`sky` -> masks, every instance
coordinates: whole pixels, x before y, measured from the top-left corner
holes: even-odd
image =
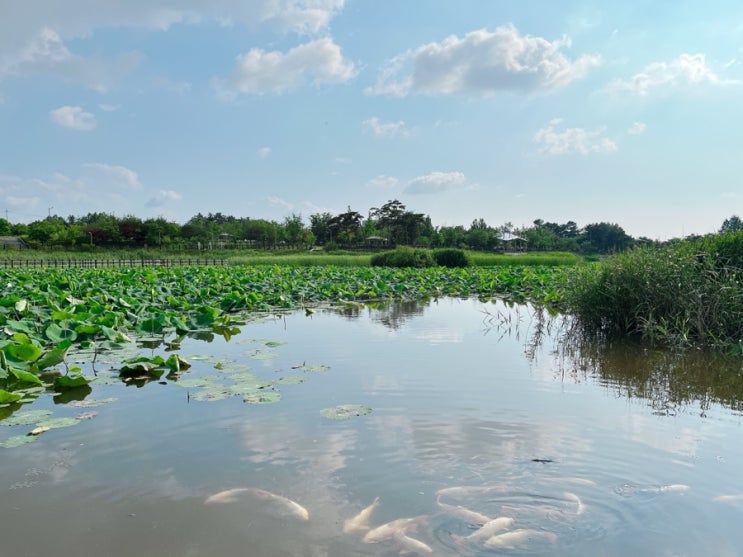
[[[739,1],[631,0],[623,1],[343,0],[0,0],[0,215],[13,223],[94,212],[164,218],[182,223],[200,212],[281,221],[290,214],[341,213],[350,208],[366,216],[369,210],[397,198],[411,211],[428,214],[435,226],[465,225],[480,217],[490,225],[531,226],[535,218],[558,223],[617,223],[631,236],[661,239],[716,232],[727,217],[743,214],[743,6]]]

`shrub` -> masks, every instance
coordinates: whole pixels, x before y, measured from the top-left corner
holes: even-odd
[[[584,330],[612,335],[640,335],[649,340],[677,346],[700,344],[731,346],[737,343],[743,329],[743,289],[739,283],[741,270],[731,267],[722,267],[712,254],[700,252],[698,243],[683,242],[662,248],[645,247],[612,256],[599,263],[576,268],[564,287],[566,305]]]
[[[457,267],[462,268],[469,266],[469,261],[465,251],[458,249],[446,248],[444,249],[438,249],[433,251],[433,255],[434,259],[439,266],[453,268]]]
[[[407,247],[399,247],[394,250],[387,251],[376,254],[371,258],[371,266],[402,267],[432,267],[437,265],[430,250],[414,249]]]

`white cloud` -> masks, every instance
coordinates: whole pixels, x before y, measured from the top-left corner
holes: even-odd
[[[610,153],[615,151],[619,148],[614,141],[606,137],[602,137],[604,130],[589,131],[582,128],[567,128],[561,131],[554,129],[561,123],[561,119],[554,119],[546,127],[538,130],[534,137],[535,141],[541,145],[540,152],[545,154],[558,155],[577,153],[584,155],[592,153]]]
[[[256,151],[257,156],[263,159],[267,158],[271,153],[272,152],[271,148],[267,147],[262,147]]]
[[[407,135],[404,121],[390,122],[382,122],[377,117],[373,117],[362,122],[364,129],[372,132],[377,137],[393,137],[398,134]]]
[[[83,57],[72,54],[67,48],[59,34],[51,28],[44,27],[23,46],[13,59],[0,59],[0,73],[25,75],[34,74],[46,74],[55,75],[66,80],[80,83],[99,92],[106,92],[116,83],[131,73],[139,64],[142,55],[133,52],[123,54],[111,60],[106,60],[96,57]]]
[[[425,194],[438,193],[454,189],[462,188],[466,183],[465,175],[461,172],[433,172],[425,175],[417,177],[410,181],[403,192],[410,194]]]
[[[646,131],[647,125],[643,122],[638,121],[633,123],[633,124],[629,129],[628,127],[627,133],[631,135],[641,135]]]
[[[88,131],[94,129],[97,125],[96,118],[92,113],[86,112],[80,107],[74,106],[63,106],[49,112],[50,119],[58,125],[72,129],[84,131]]]
[[[97,106],[101,109],[106,112],[111,112],[119,110],[121,108],[120,105],[113,105],[102,103]]]
[[[58,214],[84,214],[88,212],[109,212],[113,210],[123,215],[132,210],[132,204],[140,201],[140,196],[133,193],[142,189],[137,173],[125,167],[98,163],[87,163],[82,165],[78,173],[70,176],[59,172],[53,172],[49,178],[26,178],[15,176],[0,176],[0,201],[17,209],[18,215],[32,220],[46,217],[48,207],[53,205]],[[165,193],[166,197],[173,194]]]
[[[380,94],[404,96],[410,93],[437,94],[491,94],[503,91],[515,91],[528,92],[550,90],[567,84],[584,76],[590,67],[601,63],[600,57],[595,55],[583,55],[573,62],[564,56],[562,49],[570,46],[570,41],[567,37],[551,42],[543,38],[521,35],[512,24],[496,28],[493,32],[482,29],[467,33],[463,38],[451,36],[438,43],[430,43],[392,58],[381,70],[376,85],[366,90],[368,94]]]
[[[395,177],[383,175],[380,175],[374,178],[373,178],[367,182],[367,186],[378,188],[391,188],[395,186],[399,183],[399,179]]]
[[[123,166],[110,165],[101,163],[86,163],[82,165],[86,172],[84,177],[86,182],[105,189],[118,189],[140,191],[142,187],[137,173]]]
[[[609,89],[614,91],[627,92],[640,96],[647,96],[651,91],[658,90],[664,91],[690,85],[732,83],[732,81],[722,79],[708,67],[704,54],[685,54],[673,60],[652,63],[626,81],[617,80],[610,84]]]
[[[248,52],[237,57],[237,65],[227,79],[214,78],[212,84],[220,94],[228,98],[233,97],[238,93],[251,94],[270,92],[280,93],[295,89],[309,81],[316,85],[334,83],[342,83],[351,79],[356,75],[354,64],[344,59],[339,46],[335,44],[331,38],[323,38],[294,47],[285,53],[274,51],[268,52],[261,49],[252,49]]]
[[[170,203],[178,201],[182,199],[182,195],[172,190],[160,190],[152,197],[146,202],[146,206],[151,207],[161,207],[169,204]]]
[[[80,57],[69,51],[63,42],[73,39],[88,39],[97,29],[128,27],[159,31],[165,31],[175,24],[190,25],[210,21],[223,25],[265,26],[283,32],[293,32],[305,35],[314,35],[326,31],[332,18],[344,8],[345,0],[211,0],[207,2],[199,0],[97,0],[93,3],[89,0],[36,0],[32,2],[0,0],[0,75],[24,73],[49,73],[80,82],[99,90],[108,90],[114,82],[132,71],[139,61],[139,54],[126,54],[112,60]]]
[[[291,211],[294,211],[295,205],[281,198],[274,196],[269,196],[267,199],[270,205]]]

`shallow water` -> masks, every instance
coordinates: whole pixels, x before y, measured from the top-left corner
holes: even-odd
[[[228,342],[185,339],[178,353],[194,364],[178,381],[182,382],[206,375],[228,384],[233,374],[252,372],[264,381],[300,377],[303,383],[275,385],[283,399],[273,404],[245,404],[241,396],[200,401],[201,387],[164,378],[138,386],[110,380],[118,366],[98,361],[99,379],[85,400],[117,399],[96,408],[78,408],[44,396],[25,408],[49,408],[60,418],[91,410],[99,413],[75,426],[48,431],[30,445],[0,450],[0,519],[3,526],[3,555],[214,556],[303,556],[398,555],[403,550],[432,555],[743,556],[743,451],[740,404],[743,381],[740,365],[697,354],[681,356],[624,345],[599,347],[563,338],[559,321],[542,321],[532,310],[466,300],[442,300],[431,304],[292,313],[251,323]],[[407,517],[419,517],[403,534],[364,544],[365,529],[344,533],[344,523],[379,497],[368,527]],[[233,488],[258,488],[291,499],[308,510],[309,521],[243,491],[230,502],[205,504],[207,497]],[[532,530],[519,538],[466,537],[478,533],[474,512],[489,518],[513,517],[509,532]],[[346,420],[328,420],[319,411],[345,403],[369,406],[373,412]],[[28,432],[33,426],[0,427],[0,439]],[[142,354],[168,354],[157,347]]]

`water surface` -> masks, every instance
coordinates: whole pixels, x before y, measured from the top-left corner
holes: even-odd
[[[563,338],[559,322],[541,319],[527,307],[449,299],[427,304],[290,313],[249,323],[230,341],[184,339],[178,352],[194,365],[178,379],[126,385],[115,379],[118,366],[98,361],[99,378],[86,400],[116,398],[74,427],[48,431],[32,444],[0,451],[0,511],[4,555],[215,556],[301,556],[398,555],[402,550],[435,555],[743,556],[743,451],[740,402],[743,385],[740,364],[696,354],[683,356],[625,345],[601,346]],[[271,404],[248,404],[240,395],[212,401],[199,400],[201,387],[176,384],[205,375],[224,382],[230,375],[251,372],[274,385],[282,400]],[[365,531],[344,532],[344,523],[379,497],[379,504],[369,520],[372,528],[400,518],[420,517],[405,534],[422,545],[410,546],[402,537],[364,544]],[[245,495],[227,503],[205,504],[207,497],[234,488],[258,488],[296,501],[310,513],[306,521]],[[474,536],[479,526],[470,513],[515,519],[509,530],[533,530],[524,540],[493,547]],[[346,420],[328,420],[320,411],[344,404],[367,405],[373,412]],[[26,408],[50,408],[56,416],[78,416],[83,409],[45,395]],[[29,426],[0,427],[0,440],[29,431]],[[168,355],[161,346],[140,353]]]

